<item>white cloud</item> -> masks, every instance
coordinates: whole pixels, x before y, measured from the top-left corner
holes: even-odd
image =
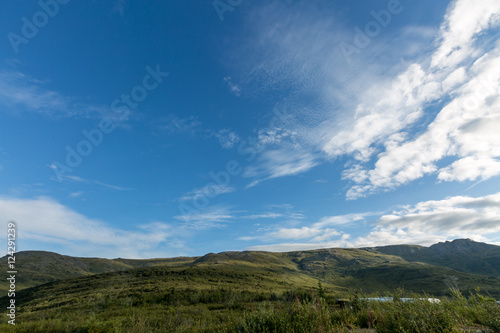
[[[262,180],[297,174],[308,170],[327,157],[334,159],[346,156],[353,158],[347,164],[342,178],[354,182],[346,195],[348,199],[354,199],[381,191],[389,190],[430,174],[437,174],[438,178],[446,181],[484,179],[498,175],[498,131],[482,131],[488,123],[492,129],[500,111],[498,96],[500,91],[500,47],[497,35],[500,22],[500,4],[494,0],[488,0],[478,5],[468,0],[457,0],[450,3],[439,32],[428,27],[406,26],[399,35],[381,35],[371,41],[370,48],[380,56],[380,62],[373,63],[372,52],[365,51],[349,63],[340,54],[337,46],[342,43],[342,36],[353,35],[334,16],[318,12],[301,1],[284,9],[281,3],[273,1],[248,16],[256,34],[247,44],[260,52],[251,60],[243,54],[238,54],[248,73],[248,85],[255,89],[276,90],[289,95],[275,107],[287,109],[291,116],[284,133],[294,133],[289,137],[274,133],[263,133],[261,143],[281,145],[266,148],[257,163],[247,169],[245,175],[257,178],[250,186],[256,185]],[[290,146],[309,153],[282,154],[292,156],[283,165],[284,172],[274,172],[280,160],[270,155],[275,152],[291,150]],[[482,125],[466,133],[467,123],[482,121]],[[437,166],[444,157],[450,157],[449,165]],[[467,177],[459,176],[466,169]]]
[[[337,248],[350,247],[351,243],[347,240],[351,237],[349,234],[344,234],[337,240],[325,242],[311,243],[284,243],[278,244],[260,245],[247,247],[246,250],[251,251],[263,251],[280,252],[299,251],[303,251],[319,249]]]
[[[231,221],[235,218],[234,214],[226,208],[216,207],[210,207],[200,211],[194,210],[191,212],[187,212],[182,215],[175,216],[175,219],[179,220],[184,222],[184,226],[191,229],[200,230],[204,230],[223,227],[227,224],[224,223]]]
[[[218,139],[221,146],[225,149],[230,149],[234,147],[241,140],[237,133],[234,132],[229,129],[222,129],[217,132],[213,132],[212,135]]]
[[[250,183],[247,187],[252,187],[265,180],[292,175],[294,175],[305,172],[309,170],[318,164],[313,154],[303,150],[289,151],[291,150],[273,150],[264,152],[258,159],[257,164],[247,167],[243,175],[245,177],[253,177],[258,179]]]
[[[479,34],[493,25],[498,25],[500,22],[500,2],[493,0],[487,0],[477,3],[466,0],[459,0],[452,2],[445,17],[445,20],[441,28],[441,42],[439,47],[432,57],[431,67],[443,68],[456,66],[469,57],[471,53],[476,53],[473,43]]]
[[[28,251],[30,242],[47,243],[53,248],[57,246],[61,247],[66,254],[72,254],[82,256],[143,258],[149,255],[158,256],[160,247],[168,244],[173,238],[173,231],[168,224],[157,222],[153,225],[146,225],[140,230],[125,230],[110,226],[106,223],[96,219],[89,218],[75,211],[48,197],[41,197],[33,199],[22,199],[6,197],[0,197],[0,219],[6,221],[14,220],[17,225],[20,243],[26,244],[22,247]],[[163,253],[164,257],[169,253]]]
[[[311,238],[320,234],[323,231],[315,228],[304,227],[300,228],[283,228],[270,233],[266,236],[275,239],[302,239]],[[335,231],[337,235],[338,233]]]
[[[197,117],[193,116],[188,117],[184,118],[180,118],[174,115],[168,115],[160,120],[159,125],[155,126],[161,131],[171,135],[178,134],[183,134],[188,133],[192,134],[200,129],[201,122],[199,121]]]
[[[239,218],[248,219],[267,219],[269,218],[274,219],[282,217],[286,216],[285,215],[280,213],[274,213],[270,212],[268,213],[258,214],[252,215],[242,216]]]
[[[331,227],[343,226],[348,224],[364,222],[366,217],[379,215],[381,213],[367,212],[365,213],[357,213],[342,215],[324,217],[317,222],[307,226],[288,228],[290,227],[269,228],[263,229],[264,234],[258,236],[246,237],[241,237],[240,240],[260,240],[269,242],[273,242],[285,239],[288,240],[300,240],[308,243],[299,243],[299,248],[304,248],[304,246],[310,249],[314,246],[317,248],[324,248],[331,244],[339,242],[339,238],[343,241],[347,240],[350,236]],[[292,244],[284,244],[288,247]]]
[[[225,227],[229,222],[245,220],[259,220],[268,219],[277,220],[275,219],[284,220],[290,223],[303,219],[305,217],[300,213],[293,211],[293,206],[288,204],[280,205],[268,205],[267,208],[271,210],[258,214],[249,214],[245,211],[230,210],[230,208],[223,206],[219,206],[199,207],[195,203],[193,206],[199,209],[178,206],[182,213],[182,215],[175,216],[175,219],[182,221],[185,227],[190,229],[203,230]],[[186,200],[191,200],[191,197],[185,197]]]
[[[193,201],[197,200],[201,198],[212,198],[218,196],[222,194],[231,193],[237,190],[236,189],[227,185],[223,185],[209,184],[200,189],[196,189],[190,192],[186,193],[183,197],[179,198],[180,201]]]
[[[498,167],[500,152],[498,144],[500,137],[497,130],[500,116],[500,101],[497,97],[500,90],[500,43],[496,48],[477,60],[468,71],[469,75],[467,82],[459,88],[455,89],[455,98],[445,105],[425,132],[413,139],[388,148],[385,152],[380,154],[373,170],[368,171],[360,168],[349,178],[361,184],[349,189],[347,197],[353,199],[373,192],[380,188],[389,189],[433,173],[437,172],[440,180],[450,181],[455,180],[474,180],[478,178],[485,179],[500,174]],[[438,169],[436,162],[447,156],[455,156],[459,158],[449,166]]]
[[[386,109],[388,116],[381,118],[371,110],[369,114],[357,120],[353,129],[347,133],[347,139],[341,136],[342,132],[334,136],[331,144],[325,147],[330,154],[354,153],[361,162],[375,152],[373,144],[377,141],[401,130],[418,118],[421,114],[415,114],[414,119],[408,122],[390,118],[398,115],[399,109],[406,113],[423,108],[430,102],[434,102],[447,97],[452,97],[450,101],[445,105],[423,133],[410,140],[402,140],[386,145],[386,151],[379,154],[373,170],[367,170],[358,163],[344,172],[344,178],[358,183],[347,192],[347,199],[353,199],[373,193],[380,189],[391,189],[429,174],[438,172],[438,178],[444,181],[486,179],[499,174],[499,164],[498,131],[494,130],[500,111],[500,103],[497,97],[500,90],[500,45],[498,41],[490,51],[479,50],[483,46],[474,44],[480,34],[493,23],[498,24],[500,9],[498,4],[479,10],[473,3],[465,1],[456,1],[449,11],[443,25],[440,46],[434,54],[429,68],[425,69],[419,64],[412,64],[406,73],[396,79],[393,91],[398,86],[405,86],[404,82],[410,83],[411,90],[402,90],[401,99],[394,104],[382,103]],[[459,159],[440,170],[435,163],[447,156],[455,156]],[[385,97],[394,100],[394,95],[387,92],[380,94]],[[410,104],[403,102],[409,99],[414,99]],[[466,20],[456,19],[466,17]],[[345,142],[350,143],[346,148]]]
[[[20,72],[6,72],[0,72],[0,103],[9,107],[8,110],[16,110],[42,113],[51,117],[86,116],[90,114],[96,114],[102,116],[110,116],[111,112],[109,107],[104,105],[90,105],[79,101],[75,98],[66,96],[56,91],[45,88],[48,82],[41,81],[28,76]]]
[[[376,151],[374,144],[381,143],[407,126],[412,124],[423,115],[421,105],[427,100],[431,99],[436,87],[424,81],[425,73],[419,65],[411,65],[408,70],[400,75],[390,84],[377,85],[368,92],[364,102],[357,105],[354,123],[345,129],[333,134],[323,148],[326,153],[333,157],[347,154],[352,155],[359,161],[367,161]]]
[[[241,89],[239,85],[232,82],[232,81],[231,77],[228,76],[224,78],[224,80],[230,89],[231,93],[232,93],[237,96],[240,96],[241,92]]]
[[[464,181],[468,180],[473,181],[479,178],[482,180],[488,179],[494,176],[500,175],[500,160],[487,157],[483,158],[478,157],[468,156],[452,163],[451,165],[439,171],[438,179],[446,181]]]
[[[309,225],[292,228],[280,228],[276,230],[263,230],[265,234],[247,238],[247,240],[259,240],[269,242],[274,244],[254,246],[247,248],[253,250],[286,251],[335,247],[365,247],[402,244],[416,244],[428,246],[441,241],[462,238],[467,238],[492,243],[500,237],[500,193],[477,197],[460,196],[450,197],[440,200],[425,201],[414,205],[409,205],[387,214],[372,212],[326,217],[315,223]],[[363,224],[366,233],[355,236],[330,228],[347,224]],[[290,239],[303,241],[299,243],[288,243],[282,244],[277,242]]]
[[[259,130],[258,135],[258,141],[262,146],[271,145],[281,144],[284,140],[293,140],[296,133],[290,131],[286,129],[276,127],[272,129],[263,129]]]
[[[104,183],[96,180],[92,180],[84,179],[78,176],[68,175],[64,175],[63,178],[64,180],[68,180],[72,182],[90,184],[95,184],[104,187],[112,189],[118,191],[129,191],[133,190],[132,188],[128,188],[120,186]],[[49,165],[49,168],[53,169],[57,167],[53,165]],[[83,192],[77,192],[81,194]]]
[[[374,230],[366,236],[358,238],[354,244],[358,246],[371,246],[385,244],[398,244],[407,243],[425,245],[430,245],[439,241],[461,238],[469,238],[479,241],[489,241],[500,233],[500,193],[479,197],[456,196],[436,201],[425,201],[381,217],[376,224]]]
[[[334,226],[345,225],[362,221],[364,221],[366,217],[379,215],[382,213],[370,212],[364,213],[354,213],[342,215],[330,216],[324,217],[320,219],[320,221],[313,224],[313,227],[318,228],[323,228],[327,226]]]

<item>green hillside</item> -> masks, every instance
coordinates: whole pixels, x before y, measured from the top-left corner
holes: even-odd
[[[247,328],[241,331],[237,325],[254,325],[254,321],[269,317],[270,321],[281,320],[284,327],[302,317],[300,304],[310,307],[309,314],[320,306],[330,310],[322,315],[353,327],[364,327],[366,320],[358,313],[344,314],[348,317],[338,317],[335,299],[356,297],[355,295],[392,295],[411,296],[415,293],[439,297],[450,296],[450,288],[458,288],[467,295],[478,287],[482,294],[500,298],[500,276],[482,275],[459,271],[444,266],[451,254],[444,248],[439,249],[446,259],[438,266],[408,257],[415,251],[424,251],[428,248],[409,246],[357,249],[328,249],[279,253],[246,251],[236,252],[210,253],[202,257],[142,260],[83,258],[74,258],[46,252],[20,252],[16,261],[21,281],[25,285],[36,285],[16,292],[18,332],[123,332],[176,331],[181,332],[204,331],[205,326],[233,332],[252,332]],[[494,302],[485,303],[483,298],[472,298],[475,314],[469,313],[469,302],[458,298],[453,306],[472,318],[470,323],[489,323],[491,314],[498,310]],[[423,304],[414,310],[427,309],[430,315],[446,310],[438,307],[430,308]],[[480,256],[473,249],[461,254],[463,261]],[[364,309],[364,317],[373,306],[361,305],[355,309]],[[287,307],[289,318],[282,317],[281,306]],[[6,308],[9,298],[1,297],[0,306]],[[479,304],[484,308],[483,319],[479,320]],[[0,331],[8,331],[9,325],[0,323]],[[315,325],[313,320],[306,319],[307,325]],[[446,321],[446,325],[459,325],[453,321]],[[380,316],[385,316],[387,310],[380,309]],[[457,245],[450,243],[443,246],[448,247]]]
[[[500,247],[494,245],[477,242],[466,239],[458,239],[453,241],[435,244],[429,247],[404,245],[388,246],[366,249],[386,254],[395,255],[412,262],[424,262],[436,265],[452,268],[456,270],[468,273],[496,276],[500,276]]]
[[[456,240],[452,242],[441,243],[428,247],[409,245],[403,245],[356,249],[327,249],[279,253],[250,251],[236,252],[210,253],[201,257],[182,257],[178,258],[134,260],[130,259],[77,258],[49,252],[37,251],[20,252],[16,256],[16,266],[19,272],[17,283],[18,290],[60,280],[128,270],[137,268],[158,267],[170,268],[181,267],[223,267],[230,270],[239,271],[274,273],[282,281],[307,285],[314,285],[317,279],[337,289],[353,288],[373,292],[385,292],[401,287],[417,292],[424,292],[440,295],[445,294],[451,286],[466,290],[478,288],[497,296],[500,271],[500,247],[468,240]],[[7,289],[7,281],[0,281],[0,289],[3,294]],[[0,264],[6,266],[7,257],[2,257]]]

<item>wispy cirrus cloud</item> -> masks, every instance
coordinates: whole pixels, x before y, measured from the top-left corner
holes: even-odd
[[[104,187],[118,191],[129,191],[133,190],[132,188],[128,188],[120,186],[104,183],[100,181],[96,180],[90,180],[82,178],[78,176],[68,175],[64,175],[62,179],[77,183],[91,184],[95,184]]]
[[[280,213],[266,212],[268,213],[249,215],[243,216],[240,218],[247,219],[268,219],[268,218],[272,219],[281,218],[285,216],[284,214]]]
[[[336,233],[335,236],[336,240],[322,241],[316,243],[310,242],[303,242],[283,243],[263,245],[259,245],[247,247],[246,250],[251,251],[264,251],[279,252],[302,251],[313,250],[317,249],[340,248],[349,247],[353,244],[349,241],[350,235],[348,234],[344,234],[340,237],[336,237]]]
[[[178,200],[183,201],[195,201],[201,198],[210,198],[218,196],[222,194],[231,193],[237,190],[233,187],[225,185],[210,184],[212,185],[207,185],[202,188],[193,190],[193,191],[187,193]]]
[[[109,107],[105,105],[93,105],[83,102],[75,97],[67,96],[57,91],[46,88],[48,82],[36,79],[20,72],[16,71],[0,71],[0,103],[9,107],[8,110],[16,110],[16,112],[35,112],[52,117],[82,117],[90,114],[103,115],[108,115],[111,113]]]
[[[204,230],[223,227],[226,226],[226,223],[234,220],[235,216],[233,212],[229,209],[225,207],[209,207],[199,211],[195,211],[181,215],[175,216],[174,218],[183,222],[185,227],[196,230]]]
[[[301,150],[295,151],[291,150],[270,150],[263,153],[258,159],[257,165],[247,167],[243,175],[246,178],[258,178],[252,182],[246,187],[252,187],[263,181],[270,179],[299,174],[308,171],[318,164],[318,162],[313,154],[307,151]]]
[[[493,0],[484,1],[479,6],[467,0],[455,0],[450,3],[439,30],[428,27],[411,25],[401,29],[399,35],[383,35],[371,40],[370,48],[379,56],[375,62],[371,52],[363,52],[349,62],[344,59],[338,47],[344,34],[351,35],[350,29],[330,15],[320,13],[299,1],[286,7],[277,1],[272,1],[248,16],[254,30],[254,39],[250,38],[247,44],[260,51],[258,56],[251,59],[240,54],[242,71],[248,74],[243,82],[254,90],[279,90],[286,98],[276,102],[276,107],[287,109],[291,116],[286,129],[292,136],[273,139],[275,135],[268,136],[274,145],[266,146],[260,157],[246,171],[245,176],[256,178],[249,186],[253,186],[264,180],[307,172],[315,165],[328,160],[336,161],[340,158],[348,158],[342,178],[352,183],[345,196],[353,199],[392,189],[429,175],[434,175],[441,181],[481,180],[500,175],[497,133],[492,131],[498,120],[500,82],[498,74],[500,56],[498,34],[500,23],[500,4]],[[272,156],[275,151],[290,157],[285,158]],[[437,165],[446,157],[450,162],[446,165]]]
[[[303,214],[295,211],[292,205],[269,205],[268,210],[261,213],[252,213],[242,210],[237,210],[224,206],[210,206],[202,209],[187,211],[182,215],[175,216],[175,219],[183,222],[185,227],[198,230],[204,230],[225,227],[229,223],[244,220],[260,221],[265,220],[294,221],[304,219]],[[185,200],[191,200],[191,196]]]
[[[180,118],[172,114],[169,115],[159,120],[157,124],[155,124],[155,129],[162,133],[165,133],[170,135],[181,134],[193,134],[201,130],[201,122],[198,118],[194,116],[190,116],[185,118]]]
[[[313,228],[319,228],[339,226],[351,224],[353,223],[365,221],[365,218],[370,217],[377,216],[382,214],[382,212],[366,212],[362,213],[354,213],[342,215],[328,216],[322,218],[317,222],[313,224]]]

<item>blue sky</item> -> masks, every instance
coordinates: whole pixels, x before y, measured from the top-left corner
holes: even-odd
[[[0,220],[18,222],[17,250],[46,250],[77,256],[144,258],[199,255],[230,250],[258,250],[281,251],[336,247],[357,247],[404,243],[426,245],[462,237],[500,245],[500,22],[500,4],[497,0],[415,1],[236,1],[95,1],[43,0],[24,2],[3,2],[0,10]],[[6,250],[7,231],[0,244]]]

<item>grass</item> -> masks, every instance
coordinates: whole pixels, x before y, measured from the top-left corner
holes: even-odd
[[[500,332],[500,306],[491,299],[477,293],[464,298],[459,292],[437,305],[421,299],[414,302],[401,302],[397,300],[402,294],[396,293],[394,302],[373,302],[361,301],[355,294],[350,306],[341,308],[333,302],[331,296],[319,297],[320,289],[310,291],[300,290],[279,293],[246,293],[222,289],[204,290],[185,289],[187,290],[172,290],[168,295],[159,295],[155,298],[144,298],[141,294],[124,296],[118,300],[101,295],[95,295],[92,299],[51,307],[40,307],[36,309],[25,309],[18,315],[16,329],[5,323],[0,324],[0,331],[5,332],[94,332],[229,332],[233,333],[254,332],[274,332],[278,333],[301,332],[350,332],[370,328],[378,332],[475,332],[479,328],[491,332]]]
[[[117,259],[112,261],[95,258],[82,259],[42,253],[32,254],[19,262],[22,280],[17,281],[16,302],[16,327],[7,324],[8,317],[4,315],[0,321],[0,332],[259,332],[353,332],[364,329],[386,332],[474,332],[481,328],[485,332],[500,332],[500,306],[491,298],[500,296],[500,278],[493,276],[482,276],[418,262],[408,262],[397,256],[359,249],[332,249],[283,253],[249,252],[229,252],[194,258],[135,260]],[[420,300],[410,303],[398,301],[401,297],[427,297],[426,294],[441,297],[441,305]],[[386,303],[367,302],[361,298],[393,295],[395,301]],[[30,275],[54,281],[19,290],[33,282]],[[341,308],[336,302],[337,298],[352,298],[350,306]],[[8,297],[0,297],[0,307],[6,309]],[[44,267],[44,261],[54,270],[46,268],[37,272],[39,267]],[[456,290],[457,284],[463,290],[463,294]],[[475,288],[481,286],[481,292]]]
[[[224,267],[228,270],[241,271],[251,273],[272,272],[285,284],[308,286],[313,286],[318,279],[333,288],[341,289],[352,288],[362,289],[366,292],[388,292],[402,286],[406,289],[420,293],[424,292],[440,295],[446,295],[449,286],[442,282],[448,280],[453,282],[453,286],[469,292],[478,286],[492,295],[500,296],[500,277],[495,272],[500,271],[500,247],[491,245],[462,240],[438,246],[440,256],[433,255],[432,248],[409,246],[394,246],[378,248],[352,249],[329,249],[275,253],[253,251],[237,252],[211,253],[202,257],[138,260],[122,259],[78,258],[40,251],[19,252],[16,256],[16,268],[20,273],[16,281],[17,290],[66,279],[127,270],[152,267],[171,268],[204,267]],[[8,281],[0,281],[0,295],[5,294],[8,289]],[[461,271],[454,270],[446,265],[456,266],[456,262],[460,262]],[[475,274],[478,266],[483,268],[484,275]],[[7,256],[0,259],[0,265],[7,265]],[[467,253],[463,254],[462,248],[469,249]],[[446,255],[442,257],[444,249]]]
[[[500,332],[500,306],[492,299],[477,291],[465,297],[458,291],[453,291],[438,304],[418,300],[412,303],[398,301],[403,297],[428,297],[398,290],[393,293],[394,302],[369,302],[360,298],[375,296],[334,288],[315,280],[315,285],[306,287],[298,283],[280,280],[281,273],[257,271],[250,267],[245,271],[228,270],[223,266],[213,266],[185,268],[177,267],[158,267],[103,274],[56,282],[22,291],[15,297],[18,305],[15,328],[8,324],[6,315],[0,324],[0,332],[72,332],[76,333],[119,332],[225,332],[229,333],[252,332],[351,332],[363,329],[373,329],[377,332],[474,332],[478,328],[491,332]],[[334,300],[349,297],[353,302],[342,308]],[[2,308],[6,305],[6,298],[1,298]]]

